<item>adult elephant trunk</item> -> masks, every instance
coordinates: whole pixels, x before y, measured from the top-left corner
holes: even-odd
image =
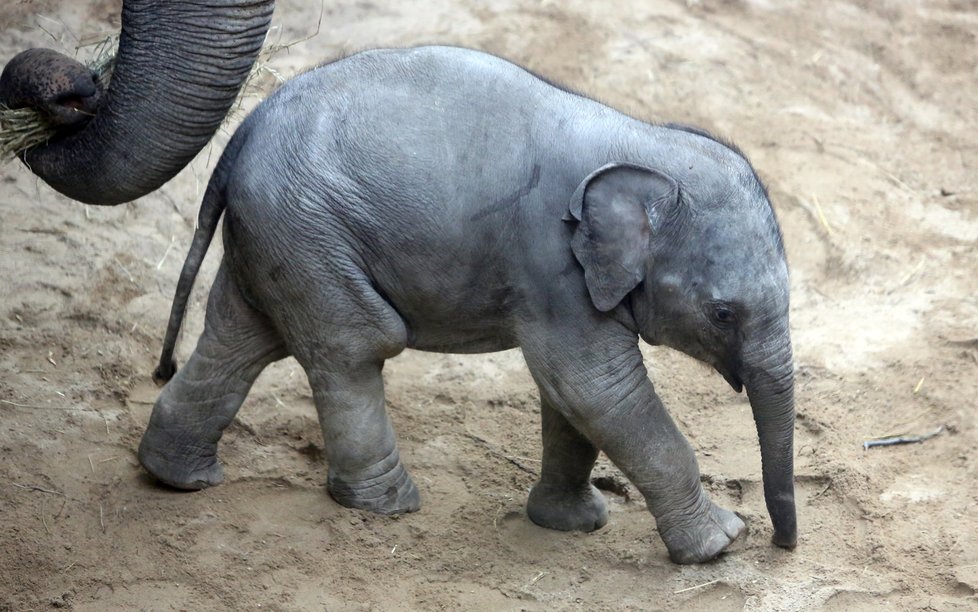
[[[793,362],[790,342],[785,334],[785,340],[773,348],[762,349],[760,358],[746,358],[745,363],[749,364],[745,370],[745,383],[752,408],[760,443],[765,500],[774,528],[773,543],[784,548],[793,548],[797,542],[797,528],[793,473],[794,388]]]
[[[25,152],[21,157],[28,167],[54,189],[76,200],[95,205],[114,205],[130,201],[157,189],[182,169],[210,140],[234,102],[262,46],[274,6],[274,0],[125,0],[122,13],[122,31],[111,83],[94,117],[87,123]]]

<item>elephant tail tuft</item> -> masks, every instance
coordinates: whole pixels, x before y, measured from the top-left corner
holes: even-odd
[[[161,362],[154,371],[152,375],[153,382],[158,386],[162,387],[164,385],[175,375],[177,368],[176,360],[171,358],[169,363],[165,364]]]

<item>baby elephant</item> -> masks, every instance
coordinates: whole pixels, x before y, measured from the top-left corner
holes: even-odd
[[[653,390],[636,338],[675,348],[717,369],[737,392],[747,387],[760,441],[765,495],[777,545],[790,548],[797,542],[793,479],[793,364],[788,321],[788,275],[780,232],[765,190],[743,153],[693,128],[645,124],[579,95],[560,89],[497,57],[454,47],[367,51],[315,69],[289,82],[256,109],[231,139],[207,187],[189,254],[179,280],[157,377],[167,381],[138,450],[141,463],[157,480],[180,489],[200,489],[223,481],[216,445],[263,367],[292,354],[309,377],[324,438],[329,492],[341,505],[389,514],[418,510],[419,492],[402,464],[384,402],[382,371],[385,360],[407,349],[471,354],[520,347],[540,393],[543,441],[542,474],[529,495],[527,515],[540,526],[563,530],[595,530],[607,522],[606,502],[588,478],[600,449],[643,494],[673,561],[688,564],[713,559],[746,530],[740,517],[714,504],[701,487],[696,457]],[[187,365],[175,374],[172,355],[191,286],[223,212],[225,253],[208,301],[205,329]]]

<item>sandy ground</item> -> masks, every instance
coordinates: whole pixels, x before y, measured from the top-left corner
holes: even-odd
[[[963,0],[798,1],[788,10],[769,0],[600,3],[502,0],[359,2],[326,0],[320,34],[274,57],[271,65],[285,76],[358,48],[440,42],[492,50],[642,118],[696,123],[738,141],[766,179],[783,226],[792,267],[793,325],[798,372],[797,479],[801,541],[794,553],[773,548],[759,481],[759,455],[748,404],[710,370],[668,350],[647,348],[647,363],[664,400],[696,449],[706,485],[718,500],[748,517],[752,532],[732,551],[713,563],[685,568],[671,564],[640,495],[610,495],[611,523],[593,534],[561,534],[536,527],[525,518],[524,500],[539,468],[540,443],[536,392],[517,352],[467,357],[406,352],[387,367],[388,401],[406,463],[423,493],[421,512],[391,519],[339,507],[327,496],[321,436],[303,371],[290,359],[265,371],[221,445],[228,480],[220,487],[189,495],[155,487],[141,471],[133,454],[157,392],[149,379],[202,189],[227,134],[161,191],[128,206],[91,209],[57,195],[15,163],[0,172],[0,610],[43,609],[547,609],[860,610],[888,604],[897,609],[961,610],[978,608],[978,461],[978,298],[978,151],[973,134],[978,123],[978,10]],[[67,45],[114,30],[119,6],[109,1],[32,0],[5,5],[0,16],[0,59],[31,45],[53,45],[49,32]],[[286,43],[314,32],[321,4],[312,0],[279,0],[274,36]],[[178,356],[185,360],[200,329],[202,305],[221,249],[213,247]],[[873,435],[929,432],[942,425],[946,431],[924,443],[863,451],[862,442]],[[603,457],[597,474],[618,474]]]

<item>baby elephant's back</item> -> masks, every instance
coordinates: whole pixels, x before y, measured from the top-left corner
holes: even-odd
[[[247,140],[242,152],[248,167],[275,168],[288,180],[278,182],[263,176],[262,188],[295,189],[298,181],[306,193],[311,188],[322,187],[360,199],[360,206],[383,200],[400,200],[397,205],[475,206],[478,213],[486,195],[508,181],[521,185],[536,153],[532,143],[547,126],[540,125],[539,116],[552,117],[545,109],[559,91],[509,62],[484,53],[451,47],[427,47],[412,49],[367,51],[320,67],[291,80],[257,109],[236,135]]]
[[[260,225],[300,217],[323,227],[339,223],[367,242],[383,237],[385,244],[396,238],[395,250],[403,246],[424,244],[435,250],[446,244],[468,242],[495,229],[472,227],[473,222],[497,224],[499,200],[534,183],[539,169],[537,140],[547,128],[537,117],[555,117],[545,109],[561,92],[512,64],[484,53],[449,47],[367,51],[315,69],[289,82],[259,107],[234,137],[242,141],[239,158],[229,179],[229,210],[245,222]]]

